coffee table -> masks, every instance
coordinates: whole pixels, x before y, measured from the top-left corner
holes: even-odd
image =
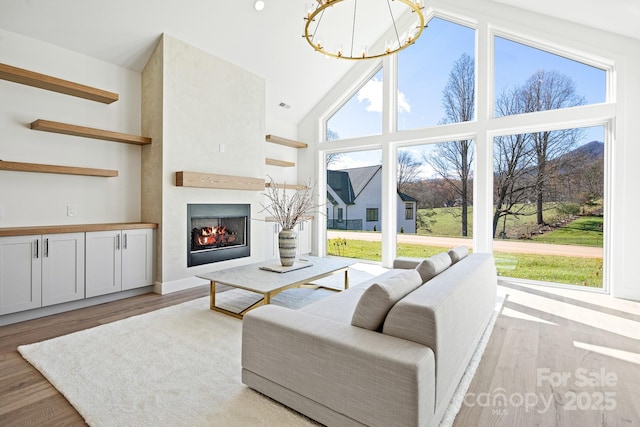
[[[356,261],[340,258],[323,258],[311,256],[305,256],[298,259],[302,263],[307,262],[312,265],[281,273],[264,270],[259,267],[275,267],[280,264],[279,260],[270,260],[222,270],[198,275],[196,276],[210,281],[210,309],[239,318],[242,318],[246,312],[259,306],[270,303],[272,297],[289,288],[306,286],[317,287],[323,287],[318,285],[309,285],[310,282],[335,274],[344,273],[344,289],[348,289],[348,267]],[[222,284],[227,286],[252,292],[262,295],[262,299],[238,313],[216,306],[216,284]],[[340,289],[326,288],[333,290],[340,291]]]

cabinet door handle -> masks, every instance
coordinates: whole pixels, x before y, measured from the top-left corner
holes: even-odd
[[[49,240],[47,237],[44,242],[44,252],[43,256],[46,257],[50,256],[49,255]]]
[[[39,242],[38,238],[35,242],[35,258],[38,259],[39,257]]]
[[[123,249],[127,249],[127,234],[126,232],[123,236]]]
[[[120,234],[116,235],[116,250],[120,250],[120,235],[118,235]]]

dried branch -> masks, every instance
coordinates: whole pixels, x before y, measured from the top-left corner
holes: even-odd
[[[305,183],[304,188],[298,189],[291,195],[287,195],[286,183],[281,185],[276,184],[270,176],[270,184],[266,191],[263,195],[268,199],[267,205],[261,202],[262,212],[266,212],[273,217],[281,225],[282,229],[293,229],[297,223],[306,219],[314,213],[320,213],[320,205],[316,204],[317,194],[315,185],[311,187],[311,182]]]

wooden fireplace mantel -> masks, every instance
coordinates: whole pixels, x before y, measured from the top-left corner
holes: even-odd
[[[245,177],[195,172],[179,171],[176,174],[176,186],[183,187],[208,188],[217,189],[245,190],[254,191],[263,191],[265,188],[265,180],[261,178]]]

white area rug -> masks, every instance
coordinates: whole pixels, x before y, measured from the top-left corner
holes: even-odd
[[[205,297],[181,304],[42,342],[18,347],[19,352],[59,390],[91,426],[256,426],[313,426],[317,424],[301,415],[244,386],[241,382],[241,320],[209,310],[209,298]],[[441,426],[452,425],[487,343],[497,315],[497,310],[443,420]],[[282,303],[303,304],[319,296],[287,291],[279,295]],[[218,300],[223,303],[233,295],[228,291],[218,295]],[[303,289],[304,293],[323,292],[330,294],[334,291]],[[366,278],[364,271],[359,278]]]
[[[209,297],[207,297],[38,343],[19,347],[21,355],[38,369],[67,399],[91,426],[242,426],[261,425],[302,426],[315,424],[300,415],[244,386],[241,382],[241,320],[209,310]]]

